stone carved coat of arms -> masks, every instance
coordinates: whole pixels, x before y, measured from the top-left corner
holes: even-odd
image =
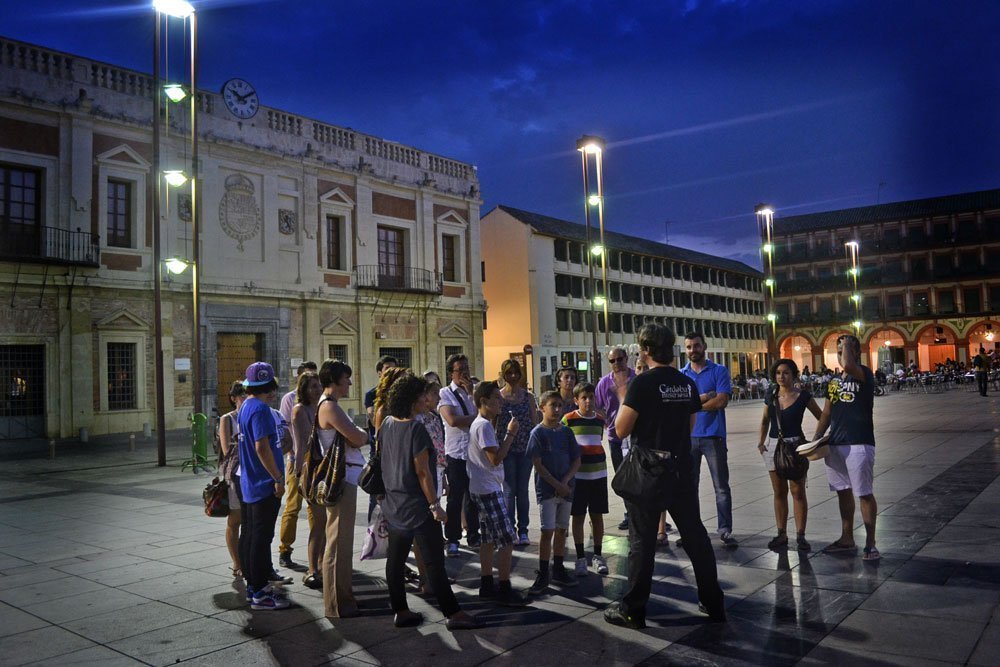
[[[252,181],[242,174],[233,174],[225,179],[225,193],[220,203],[219,208],[220,225],[226,234],[237,241],[239,250],[244,252],[244,242],[254,238],[258,233],[261,227],[261,213],[255,197],[255,189]]]

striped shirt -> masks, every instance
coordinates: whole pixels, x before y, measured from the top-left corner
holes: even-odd
[[[591,480],[607,478],[606,454],[603,446],[604,420],[596,415],[589,417],[583,417],[578,410],[574,410],[563,417],[562,422],[572,430],[580,448],[581,456],[581,465],[575,477],[577,479]]]

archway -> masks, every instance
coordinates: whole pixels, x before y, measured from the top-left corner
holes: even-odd
[[[780,345],[780,357],[793,360],[801,371],[804,367],[809,367],[811,372],[813,369],[812,344],[805,336],[794,334],[785,338]]]
[[[950,360],[957,360],[957,350],[956,345],[957,335],[949,326],[940,323],[925,327],[917,338],[918,348],[918,365],[921,371],[934,370],[939,363],[943,364]]]
[[[985,320],[976,324],[970,329],[967,337],[969,350],[968,359],[971,360],[974,356],[978,354],[980,346],[984,348],[988,354],[996,350],[1000,350],[1000,322],[992,320]]]
[[[852,332],[845,330],[840,331],[835,331],[829,334],[824,340],[822,348],[823,358],[823,362],[827,368],[834,370],[839,368],[839,362],[837,358],[837,340],[840,335],[851,335]]]
[[[906,366],[904,345],[905,340],[899,332],[893,329],[886,328],[875,331],[870,337],[868,342],[869,358],[872,369],[880,368],[887,374],[893,373],[897,365]]]

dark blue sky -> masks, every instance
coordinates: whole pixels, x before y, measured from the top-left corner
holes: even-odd
[[[200,16],[202,85],[213,90],[235,75],[255,84],[262,103],[478,164],[486,212],[498,202],[571,220],[582,220],[582,186],[575,140],[583,133],[602,134],[610,143],[606,158],[607,225],[613,229],[663,241],[665,220],[671,221],[669,242],[757,263],[753,206],[764,199],[785,215],[946,194],[1000,186],[1000,63],[995,32],[1000,22],[1000,3],[993,0],[771,0],[554,1],[414,0],[194,0]],[[0,34],[148,71],[152,36],[150,3],[79,0],[6,0],[0,4]]]

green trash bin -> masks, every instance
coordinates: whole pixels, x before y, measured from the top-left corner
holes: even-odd
[[[196,413],[191,418],[192,440],[192,453],[191,458],[182,464],[182,470],[191,466],[193,474],[203,469],[207,472],[215,472],[215,466],[210,464],[208,456],[209,438],[208,417],[202,413]]]

